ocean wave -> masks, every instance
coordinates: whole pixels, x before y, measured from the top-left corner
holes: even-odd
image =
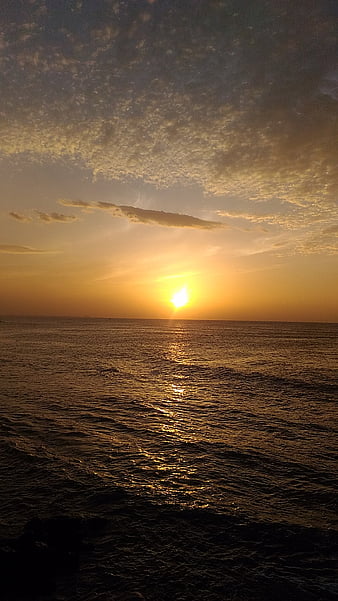
[[[188,601],[210,599],[214,601],[232,598],[256,601],[295,599],[303,601],[318,599],[333,600],[338,591],[335,575],[335,552],[338,533],[318,528],[307,528],[253,520],[242,516],[222,515],[206,509],[182,509],[169,504],[156,505],[112,487],[96,488],[85,492],[87,507],[76,508],[70,513],[65,510],[57,516],[52,513],[28,521],[15,537],[0,541],[2,549],[2,561],[9,569],[0,584],[0,588],[5,595],[11,590],[25,598],[32,594],[37,598],[45,593],[64,595],[71,585],[74,594],[80,590],[86,599],[104,599],[103,595],[139,590],[147,600],[161,599],[165,601],[182,598]],[[17,585],[7,575],[13,569],[22,576]],[[38,574],[42,561],[45,566],[45,575]],[[28,572],[22,568],[29,565]]]

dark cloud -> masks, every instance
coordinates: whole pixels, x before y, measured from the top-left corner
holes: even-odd
[[[12,245],[0,244],[0,253],[13,254],[35,254],[48,253],[49,251],[33,248],[24,246],[16,245]]]
[[[194,0],[146,2],[89,0],[85,2],[40,0],[33,2],[4,0],[2,14],[2,44],[0,58],[3,80],[1,100],[2,132],[0,146],[4,154],[28,153],[45,158],[69,157],[91,168],[93,173],[120,180],[138,178],[162,186],[193,181],[201,185],[208,193],[227,194],[258,200],[280,198],[300,207],[311,203],[327,209],[336,200],[338,187],[337,52],[337,12],[330,0],[272,2],[268,0]]]
[[[189,215],[153,210],[144,209],[132,206],[116,205],[105,202],[100,202],[95,205],[101,209],[109,210],[113,216],[125,217],[133,222],[171,227],[185,228],[212,229],[224,227],[226,225],[219,222],[200,219]]]
[[[118,205],[108,202],[89,203],[76,200],[75,201],[62,199],[58,202],[66,206],[76,207],[90,209],[108,210],[113,217],[124,217],[133,222],[170,227],[205,229],[212,229],[225,227],[225,224],[215,221],[210,221],[197,218],[186,214],[172,213],[163,211],[144,209],[136,207],[124,205]]]
[[[54,222],[65,223],[69,223],[73,222],[77,220],[77,217],[73,215],[66,215],[54,212],[50,213],[47,213],[39,211],[35,211],[41,221],[48,223]]]

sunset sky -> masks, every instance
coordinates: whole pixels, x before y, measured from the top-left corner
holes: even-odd
[[[338,195],[338,78],[337,45],[338,9],[335,1],[199,0],[2,0],[0,43],[1,81],[0,110],[0,314],[5,315],[57,315],[111,317],[178,317],[204,319],[338,321],[337,203]],[[189,292],[189,304],[176,310],[169,299],[183,287]]]

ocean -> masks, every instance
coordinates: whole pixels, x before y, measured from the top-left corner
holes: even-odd
[[[323,601],[337,598],[338,521],[337,516],[337,403],[338,397],[337,356],[338,324],[210,321],[44,318],[11,318],[4,318],[0,324],[0,565],[0,597],[6,601],[45,600],[96,600],[144,598],[148,601],[237,601],[280,600]]]

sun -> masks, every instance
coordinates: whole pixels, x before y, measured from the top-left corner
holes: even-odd
[[[178,291],[174,293],[171,299],[171,303],[173,304],[176,309],[180,308],[186,305],[189,301],[189,297],[188,292],[186,287],[184,287]]]

